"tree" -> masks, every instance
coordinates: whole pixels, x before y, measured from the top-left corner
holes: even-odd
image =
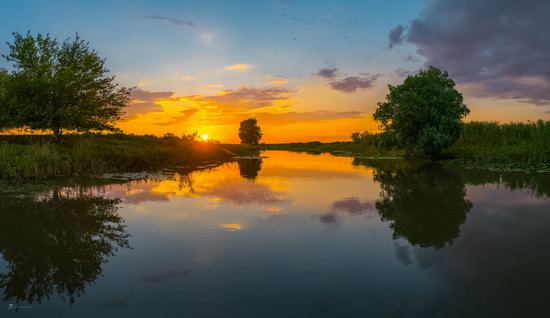
[[[257,120],[254,118],[250,118],[245,120],[240,123],[239,134],[240,139],[242,144],[259,145],[259,142],[263,135],[260,128],[257,124]]]
[[[380,137],[382,145],[401,148],[410,153],[437,156],[446,148],[450,146],[458,139],[462,126],[461,119],[469,113],[469,109],[463,102],[462,94],[455,89],[455,82],[448,77],[448,73],[434,67],[430,67],[406,78],[402,85],[395,86],[389,85],[389,92],[384,102],[378,103],[378,107],[374,114],[374,119],[378,121],[383,132]]]
[[[74,39],[66,39],[62,44],[48,35],[38,34],[34,36],[29,32],[24,35],[14,32],[14,43],[8,43],[10,53],[2,56],[14,65],[10,76],[8,92],[11,102],[11,121],[3,125],[4,128],[12,126],[40,130],[51,130],[58,141],[64,131],[91,131],[116,130],[114,124],[122,114],[122,108],[126,106],[130,99],[130,89],[118,86],[113,76],[107,76],[108,70],[105,66],[105,60],[100,57],[96,51],[89,48],[89,44],[76,35]]]
[[[10,116],[9,115],[9,109],[7,91],[9,76],[8,72],[4,69],[0,68],[0,128],[8,128],[9,120]]]

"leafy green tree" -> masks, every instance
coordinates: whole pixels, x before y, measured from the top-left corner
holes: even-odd
[[[96,51],[89,48],[89,44],[76,35],[74,39],[66,39],[62,44],[48,35],[38,34],[34,36],[29,32],[24,35],[14,32],[14,43],[8,43],[10,53],[2,56],[14,66],[10,76],[8,94],[11,100],[12,120],[3,127],[13,126],[35,130],[51,130],[58,140],[65,131],[116,130],[114,124],[121,117],[123,107],[127,105],[130,99],[130,89],[118,86],[113,75],[108,77],[105,62]]]
[[[383,132],[380,137],[382,146],[398,147],[405,150],[409,153],[437,156],[446,148],[452,145],[459,137],[462,126],[461,119],[469,113],[469,109],[463,102],[462,94],[455,89],[455,82],[448,77],[448,73],[434,67],[430,67],[406,78],[402,85],[395,86],[389,85],[389,92],[384,102],[378,103],[378,107],[374,114],[374,119],[378,121]]]
[[[0,128],[7,126],[9,116],[8,115],[7,87],[9,76],[8,72],[4,69],[0,68]]]
[[[240,139],[242,144],[259,145],[259,142],[263,135],[260,128],[257,124],[257,120],[254,118],[250,118],[245,120],[240,123],[239,134]]]

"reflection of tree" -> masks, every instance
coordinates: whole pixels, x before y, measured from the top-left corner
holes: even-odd
[[[383,220],[389,221],[394,232],[394,237],[404,237],[413,245],[441,248],[459,236],[460,226],[466,219],[466,215],[473,205],[465,197],[466,193],[464,183],[460,176],[438,164],[403,161],[384,161],[370,161],[366,164],[374,168],[374,179],[381,185],[381,194],[375,205]]]
[[[258,175],[258,174],[261,169],[262,165],[262,159],[260,158],[253,158],[249,159],[248,158],[244,159],[240,159],[237,161],[239,168],[240,175],[244,178],[255,180]]]
[[[103,198],[80,192],[73,193],[55,190],[47,194],[36,197],[0,197],[0,251],[8,264],[8,273],[0,273],[0,288],[4,289],[3,301],[12,300],[31,303],[40,302],[44,298],[56,293],[71,303],[84,292],[85,285],[93,283],[101,273],[101,265],[120,247],[128,247],[128,238],[122,218],[117,213],[120,200]]]

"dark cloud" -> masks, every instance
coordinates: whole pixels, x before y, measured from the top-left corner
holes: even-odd
[[[166,21],[176,25],[181,26],[194,27],[195,25],[194,21],[189,20],[173,18],[168,17],[160,15],[137,15],[136,18],[148,20],[157,20]]]
[[[395,45],[399,45],[403,43],[403,39],[404,35],[405,27],[401,25],[399,25],[390,31],[389,36],[389,44],[388,48],[390,49],[394,47]]]
[[[412,74],[413,72],[409,70],[401,68],[397,68],[395,72],[398,76],[402,77],[406,77]]]
[[[134,99],[142,101],[153,101],[158,99],[167,98],[168,98],[174,95],[174,93],[170,91],[163,91],[155,92],[143,90],[139,88],[136,88],[132,90],[131,94],[131,98]]]
[[[359,76],[348,76],[344,78],[337,80],[332,80],[329,84],[332,89],[340,91],[346,93],[353,93],[359,91],[357,90],[362,90],[367,89],[372,87],[374,83],[381,74],[364,74]]]
[[[125,113],[123,117],[124,120],[129,120],[134,118],[138,115],[153,112],[157,112],[162,110],[162,107],[156,103],[156,100],[169,98],[175,94],[170,91],[163,91],[155,92],[143,90],[138,88],[132,90],[131,97],[133,99],[129,106],[124,109]]]
[[[337,75],[338,69],[336,68],[322,68],[324,69],[320,69],[317,73],[317,75],[326,78],[333,78]]]
[[[408,62],[421,62],[422,60],[418,58],[413,56],[414,55],[409,55],[403,59]]]
[[[550,104],[550,32],[546,32],[550,9],[550,1],[487,0],[483,1],[473,0],[430,0],[418,16],[411,22],[406,37],[406,41],[415,45],[418,53],[426,59],[426,65],[432,65],[445,69],[459,84],[464,84],[469,93],[484,97],[508,98],[528,101],[538,104]]]

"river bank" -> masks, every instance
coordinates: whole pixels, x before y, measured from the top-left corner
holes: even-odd
[[[5,181],[41,180],[56,178],[64,178],[97,176],[107,173],[138,172],[146,170],[171,169],[182,169],[232,160],[235,156],[252,155],[258,152],[256,148],[244,145],[236,145],[197,141],[187,137],[167,136],[163,137],[116,134],[111,135],[80,135],[66,136],[61,143],[50,142],[47,136],[0,136],[0,180]]]

